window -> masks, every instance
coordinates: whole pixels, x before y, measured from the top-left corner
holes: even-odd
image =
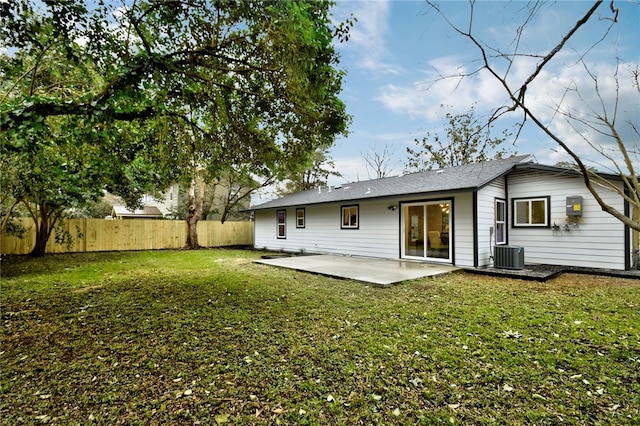
[[[519,199],[513,199],[513,227],[549,227],[549,197],[537,197],[539,198]]]
[[[284,210],[280,210],[278,211],[277,212],[277,238],[280,239],[286,239],[286,211]]]
[[[495,199],[495,244],[506,244],[506,201],[501,199]]]
[[[296,211],[296,228],[305,228],[305,209],[303,208],[298,208]]]
[[[358,206],[356,205],[354,206],[342,206],[341,210],[342,212],[342,216],[341,229],[358,229]]]

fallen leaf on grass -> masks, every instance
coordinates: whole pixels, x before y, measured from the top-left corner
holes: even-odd
[[[419,378],[415,378],[409,381],[414,387],[418,387],[419,385],[420,384],[424,382]]]
[[[51,418],[49,415],[39,415],[35,417],[38,420],[43,423],[48,423]]]
[[[215,416],[215,420],[217,424],[221,424],[228,423],[229,421],[229,415],[227,414],[220,414]]]

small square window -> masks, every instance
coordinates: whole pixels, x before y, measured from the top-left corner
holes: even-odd
[[[520,199],[513,199],[513,227],[549,227],[549,217],[550,213],[549,208],[549,203],[550,197],[536,197],[538,198]]]
[[[358,229],[359,223],[359,209],[357,205],[353,206],[342,206],[341,210],[342,214],[342,218],[341,227],[343,229]]]
[[[296,228],[305,228],[305,209],[303,208],[300,208],[296,209]]]

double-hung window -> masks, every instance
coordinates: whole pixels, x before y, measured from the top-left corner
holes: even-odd
[[[358,229],[359,223],[359,209],[357,205],[353,205],[349,206],[341,206],[341,229]]]
[[[296,209],[296,228],[305,228],[305,209],[303,208],[300,208]]]
[[[537,197],[517,199],[513,199],[513,227],[548,227],[549,223],[550,209],[549,211],[550,197]]]
[[[280,239],[286,239],[286,210],[279,210],[276,212],[277,218],[277,238]]]
[[[502,199],[495,199],[495,244],[506,244],[506,201]]]

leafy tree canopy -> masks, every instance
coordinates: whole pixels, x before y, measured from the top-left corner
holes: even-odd
[[[276,192],[278,196],[282,196],[327,185],[330,176],[339,177],[342,175],[335,169],[335,163],[331,157],[328,148],[318,149],[312,153],[305,163],[301,163],[297,169],[292,170],[286,175],[285,180],[278,188]]]
[[[431,135],[430,133],[421,140],[415,139],[416,150],[407,146],[408,157],[405,166],[405,172],[409,173],[430,170],[434,167],[439,168],[451,167],[466,164],[485,161],[492,159],[500,159],[515,154],[508,149],[500,146],[511,134],[506,129],[501,133],[501,137],[491,137],[489,127],[476,117],[474,104],[467,113],[456,115],[446,112],[447,126],[444,139],[440,134]]]
[[[56,211],[73,205],[72,200],[59,200],[61,194],[78,202],[95,199],[104,188],[124,198],[131,206],[143,195],[205,167],[214,175],[236,168],[249,168],[256,177],[282,176],[319,147],[329,146],[337,134],[345,133],[348,119],[343,102],[338,97],[343,77],[332,41],[347,39],[349,23],[337,27],[331,23],[328,1],[230,1],[212,2],[204,0],[141,1],[123,4],[104,0],[93,2],[78,0],[64,2],[20,0],[0,3],[0,53],[0,153],[30,167],[34,178],[56,179],[56,191],[23,190],[18,196],[25,201],[54,206]]]

